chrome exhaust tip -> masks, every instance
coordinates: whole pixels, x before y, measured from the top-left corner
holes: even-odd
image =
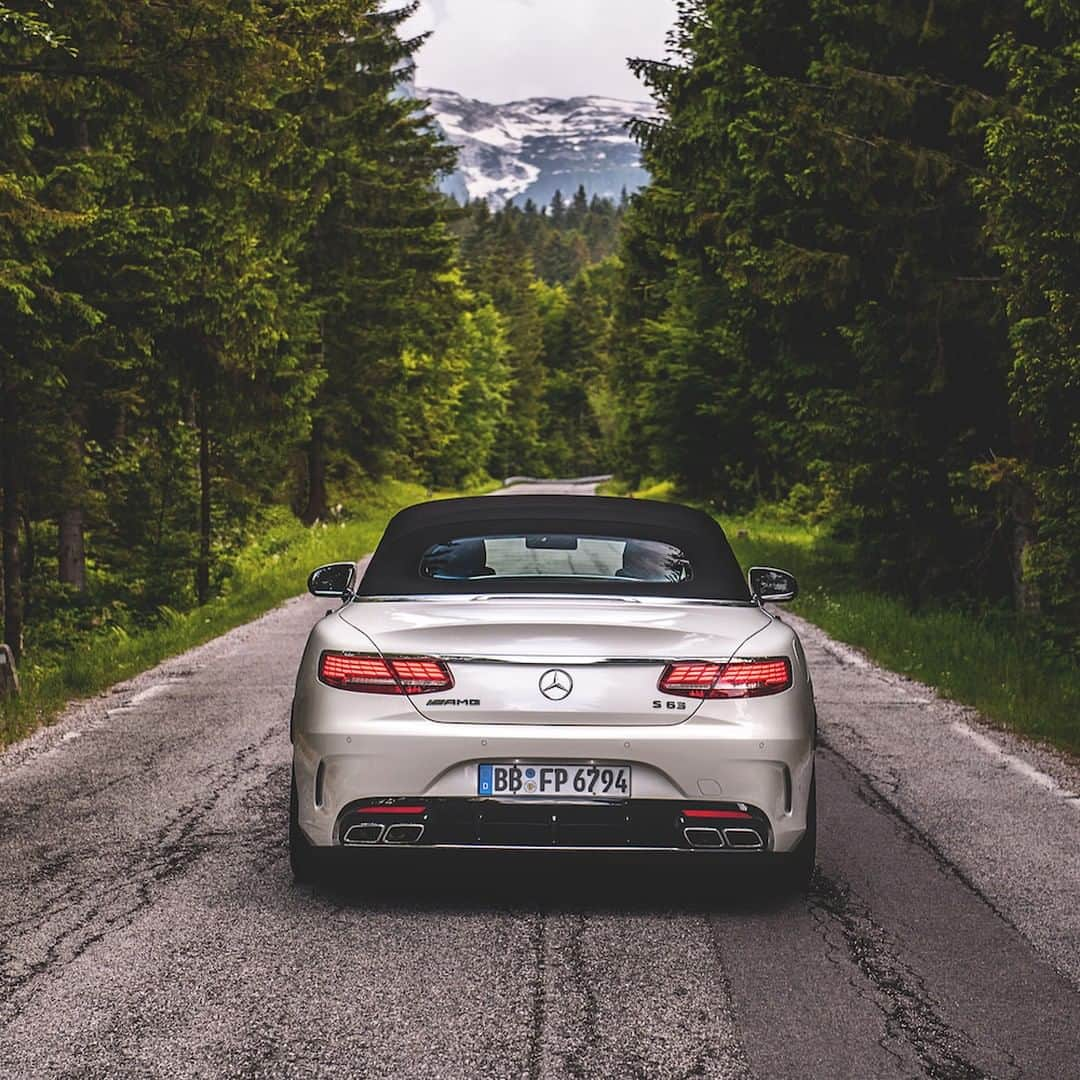
[[[756,830],[748,828],[726,828],[724,832],[724,838],[729,847],[745,850],[760,850],[765,846],[762,837]]]
[[[388,826],[384,839],[385,844],[413,844],[418,842],[424,834],[425,826],[421,824],[411,823],[401,823]]]
[[[343,844],[351,846],[356,845],[371,845],[376,844],[382,839],[385,829],[383,825],[374,823],[368,823],[354,825],[348,828],[342,840]]]
[[[707,827],[688,827],[683,830],[685,839],[693,847],[724,847],[724,841],[719,829]]]

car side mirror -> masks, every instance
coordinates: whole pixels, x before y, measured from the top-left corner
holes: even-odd
[[[753,599],[759,603],[792,601],[798,594],[798,586],[795,577],[790,573],[780,569],[765,567],[754,567],[749,570],[748,577],[749,586]]]
[[[319,567],[311,573],[308,579],[308,589],[311,594],[317,597],[341,599],[346,602],[352,598],[352,590],[356,575],[356,565],[350,562],[340,562]]]

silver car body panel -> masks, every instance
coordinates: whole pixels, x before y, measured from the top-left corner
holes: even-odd
[[[505,595],[497,597],[392,598],[349,604],[326,616],[312,629],[298,674],[293,710],[294,765],[301,829],[312,844],[323,848],[341,843],[335,829],[343,807],[359,799],[391,797],[476,799],[480,763],[573,762],[633,766],[633,799],[745,802],[768,815],[774,852],[792,851],[804,835],[813,765],[815,715],[811,683],[800,641],[788,625],[754,605],[577,596]],[[448,661],[456,683],[451,692],[413,697],[360,693],[328,687],[318,679],[319,658],[324,651],[434,657]],[[656,685],[667,663],[682,659],[726,661],[732,658],[788,657],[794,674],[791,689],[765,697],[702,701],[663,694]],[[539,678],[554,667],[571,675],[574,690],[562,701],[549,701],[540,691]]]

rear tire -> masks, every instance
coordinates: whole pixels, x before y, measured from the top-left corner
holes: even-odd
[[[299,824],[299,802],[295,774],[291,778],[289,821],[289,859],[294,881],[301,884],[310,884],[319,880],[323,875],[325,868],[319,851],[308,841]]]
[[[809,889],[816,863],[817,826],[816,774],[811,781],[807,807],[807,829],[797,848],[793,852],[774,856],[776,861],[775,878],[778,890],[788,895],[805,895]]]

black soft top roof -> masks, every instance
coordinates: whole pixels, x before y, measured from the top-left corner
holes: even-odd
[[[402,510],[390,521],[358,588],[357,597],[451,594],[556,593],[686,597],[698,599],[750,601],[747,585],[721,526],[705,513],[684,506],[653,501],[592,496],[556,495],[526,495],[461,498],[424,503]],[[580,578],[482,578],[469,581],[422,578],[419,569],[423,554],[433,545],[451,540],[492,534],[565,533],[662,541],[680,548],[690,560],[694,576],[688,581],[676,583],[647,583],[628,579],[592,580]]]

